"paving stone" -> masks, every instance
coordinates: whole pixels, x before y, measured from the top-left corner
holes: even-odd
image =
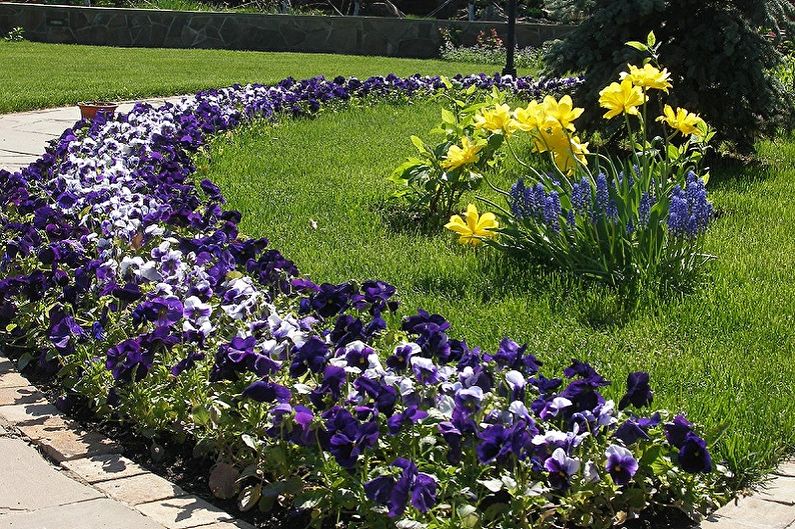
[[[718,529],[740,527],[747,529],[785,529],[795,521],[795,508],[785,504],[768,501],[755,496],[743,498],[737,503],[731,503],[719,510],[716,517],[719,523],[726,524],[712,526]],[[730,522],[737,525],[729,525]]]
[[[758,498],[773,501],[795,506],[795,477],[779,476],[766,483],[764,489],[758,494]]]
[[[7,406],[0,406],[0,416],[13,425],[41,423],[54,416],[58,416],[58,411],[53,405],[46,403],[27,404],[23,404]]]
[[[102,497],[100,493],[92,488],[74,481],[48,464],[36,450],[21,439],[0,438],[0,467],[2,471],[2,479],[0,479],[0,528],[6,520],[2,515],[16,511],[39,509]]]
[[[68,428],[55,428],[47,429],[46,425],[36,433],[36,438],[32,438],[33,443],[40,447],[49,457],[59,463],[70,460],[102,454],[116,453],[121,449],[112,441],[99,433]]]
[[[16,405],[23,404],[32,404],[46,402],[44,395],[33,386],[18,386],[20,387],[0,388],[0,406]]]
[[[59,507],[52,507],[31,512],[11,514],[0,517],[0,529],[164,529],[163,526],[147,518],[140,513],[119,503],[109,499],[103,498],[94,500],[81,502]]]
[[[79,427],[75,422],[65,420],[61,415],[44,415],[35,420],[22,424],[17,427],[23,434],[32,440],[36,440],[46,438],[55,432],[61,430],[73,429],[77,430]]]
[[[112,498],[128,505],[135,505],[187,495],[184,490],[165,479],[152,473],[147,473],[128,477],[95,483],[94,487],[105,493]]]
[[[232,522],[222,522],[214,523],[209,525],[195,526],[195,529],[255,529],[254,526],[248,523],[241,520],[237,520]]]
[[[82,479],[89,483],[95,483],[129,477],[147,473],[147,471],[132,461],[118,454],[101,454],[99,455],[62,462],[61,466],[78,476]]]
[[[0,375],[0,388],[27,386],[31,383],[28,380],[15,371],[9,371]]]
[[[784,476],[795,477],[795,461],[788,461],[779,466],[779,468],[773,474]]]
[[[135,507],[145,515],[169,529],[188,529],[208,525],[213,523],[234,521],[233,517],[196,496],[184,496],[140,505]]]

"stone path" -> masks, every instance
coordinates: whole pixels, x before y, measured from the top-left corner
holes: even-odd
[[[43,396],[12,368],[11,363],[0,357],[0,529],[228,529],[250,527],[163,479],[148,472],[116,453],[119,448],[95,433],[74,431],[73,427],[58,417],[57,410],[43,400]],[[781,466],[761,493],[730,503],[702,524],[702,529],[795,529],[795,461]],[[58,137],[80,117],[76,106],[4,115],[0,115],[0,169],[16,170],[33,162],[44,152],[47,142]],[[60,466],[54,466],[32,445],[35,445]],[[123,112],[131,109],[133,103],[125,103],[118,109]],[[155,105],[164,99],[147,100]]]
[[[65,129],[71,127],[80,117],[80,112],[77,106],[66,107],[9,114],[0,114],[0,169],[17,170],[30,164],[40,157],[49,141],[58,138]],[[178,97],[152,99],[144,100],[157,106],[165,101],[177,101]],[[127,102],[120,104],[119,112],[127,112],[133,107],[133,102]]]
[[[232,516],[164,479],[147,471],[119,454],[120,448],[98,433],[83,430],[76,424],[61,417],[56,409],[44,399],[44,395],[16,372],[11,361],[0,356],[0,492],[0,529],[254,529],[249,524],[236,520]]]

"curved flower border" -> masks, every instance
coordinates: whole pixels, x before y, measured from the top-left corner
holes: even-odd
[[[440,77],[390,77],[285,80],[273,86],[252,85],[205,91],[158,108],[140,102],[127,115],[80,123],[66,131],[41,159],[18,173],[0,171],[3,243],[0,286],[0,324],[3,346],[17,357],[63,377],[71,397],[80,396],[102,412],[114,413],[152,431],[178,431],[212,443],[219,457],[237,465],[254,461],[254,469],[241,473],[241,508],[267,507],[287,496],[308,509],[356,511],[362,520],[383,514],[449,526],[471,525],[473,515],[484,527],[510,520],[524,527],[540,521],[602,525],[654,505],[674,504],[693,512],[714,507],[712,463],[706,444],[684,417],[658,413],[644,419],[620,410],[649,406],[653,397],[647,373],[630,373],[627,392],[618,407],[601,396],[599,388],[610,384],[589,365],[575,360],[560,379],[540,375],[541,362],[507,337],[493,355],[450,337],[446,319],[421,310],[392,329],[395,287],[382,282],[314,284],[265,240],[244,238],[238,232],[239,212],[224,209],[221,190],[208,180],[194,185],[192,155],[212,136],[254,119],[308,115],[326,106],[355,100],[423,97],[447,85]],[[576,86],[579,79],[541,80],[479,75],[452,79],[456,87],[500,88],[531,97]],[[293,473],[305,473],[297,485]]]

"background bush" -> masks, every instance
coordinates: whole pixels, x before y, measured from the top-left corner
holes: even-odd
[[[552,46],[547,56],[550,72],[581,70],[587,79],[581,88],[580,101],[592,109],[599,90],[630,62],[638,60],[639,52],[622,44],[630,40],[641,40],[652,29],[661,43],[659,60],[672,71],[675,88],[672,92],[671,104],[698,112],[721,133],[720,139],[733,141],[742,152],[750,151],[757,136],[774,129],[784,116],[792,111],[793,103],[773,74],[782,57],[768,33],[772,31],[779,36],[792,28],[793,5],[787,0],[595,0],[590,16],[564,40]],[[584,117],[588,122],[599,116],[597,111],[592,111]]]

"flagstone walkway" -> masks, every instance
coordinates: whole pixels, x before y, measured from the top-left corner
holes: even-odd
[[[77,106],[73,106],[8,114],[0,114],[0,168],[13,171],[25,167],[39,158],[48,142],[59,137],[64,130],[72,126],[80,117],[80,112]],[[149,99],[145,101],[157,106],[165,101],[176,101],[181,97]],[[127,112],[133,107],[133,102],[127,102],[120,104],[119,112]]]
[[[103,445],[91,453],[78,451],[74,445],[85,444],[92,439],[90,433],[75,434],[64,421],[53,417],[58,411],[42,400],[42,395],[12,368],[10,362],[0,357],[0,529],[214,529],[250,527],[162,479],[144,470]],[[795,529],[795,462],[787,462],[775,472],[764,491],[725,506],[702,524],[702,529]],[[44,152],[46,145],[79,119],[79,111],[76,106],[12,114],[0,115],[0,169],[17,170],[30,164]],[[66,445],[53,450],[52,443],[57,441],[59,433],[67,438]],[[48,459],[61,462],[59,467],[51,463],[34,445],[47,452]],[[132,102],[120,106],[119,111],[125,112],[132,108]],[[155,105],[166,100],[147,100]]]

